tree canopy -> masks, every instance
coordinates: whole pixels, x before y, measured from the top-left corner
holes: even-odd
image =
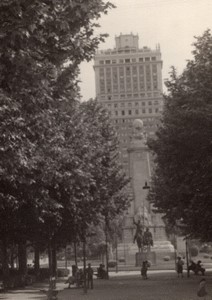
[[[191,236],[211,241],[212,233],[212,206],[211,202],[212,190],[211,184],[212,180],[212,100],[212,38],[210,30],[206,30],[202,36],[196,38],[194,45],[193,55],[193,59],[188,62],[186,67],[181,75],[177,75],[175,68],[172,68],[170,79],[166,83],[168,94],[164,96],[165,100],[164,110],[161,123],[156,133],[156,138],[149,141],[149,146],[155,155],[155,172],[153,177],[152,188],[148,198],[160,212],[164,213],[166,221],[172,226],[179,222],[184,224],[184,231]]]
[[[106,203],[111,216],[116,215],[127,207],[129,199],[121,194],[127,181],[118,162],[118,151],[115,134],[110,124],[109,117],[106,112],[94,101],[80,104],[80,93],[78,84],[79,64],[84,60],[90,60],[94,54],[100,42],[104,40],[105,34],[97,36],[94,31],[98,25],[97,20],[113,6],[110,2],[99,0],[38,0],[34,1],[22,0],[5,0],[0,2],[0,157],[0,238],[4,245],[29,240],[35,241],[39,239],[47,241],[53,237],[67,239],[78,237],[82,238],[83,228],[98,221],[104,210]]]

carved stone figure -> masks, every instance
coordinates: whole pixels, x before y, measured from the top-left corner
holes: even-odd
[[[135,119],[133,122],[133,132],[132,139],[135,140],[145,140],[144,133],[144,126],[143,121],[139,119]]]

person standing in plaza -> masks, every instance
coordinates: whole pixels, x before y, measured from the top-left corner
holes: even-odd
[[[90,263],[89,263],[87,268],[86,269],[86,273],[87,285],[88,289],[90,287],[92,290],[93,288],[93,270]]]
[[[182,259],[180,258],[182,257],[178,257],[177,259],[176,268],[178,276],[179,278],[181,274],[181,277],[183,277],[183,267],[184,263]]]
[[[141,270],[141,274],[143,279],[148,279],[147,274],[148,269],[149,265],[148,261],[143,261]]]

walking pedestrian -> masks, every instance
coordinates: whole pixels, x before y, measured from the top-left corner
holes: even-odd
[[[182,278],[183,276],[183,267],[184,263],[182,259],[180,258],[182,257],[178,257],[177,259],[176,268],[178,276],[179,279],[180,275],[181,275]]]
[[[143,279],[148,279],[147,274],[148,269],[149,265],[148,261],[143,261],[141,270],[141,274]]]
[[[87,284],[87,287],[93,289],[93,270],[90,263],[89,263],[87,268],[86,269]]]

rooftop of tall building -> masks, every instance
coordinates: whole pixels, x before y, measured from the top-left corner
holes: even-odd
[[[134,53],[141,52],[139,53],[154,52],[160,52],[160,46],[161,45],[157,44],[154,50],[146,46],[144,46],[141,48],[139,48],[139,36],[132,33],[128,34],[122,34],[122,32],[119,36],[115,36],[115,46],[113,49],[99,50],[98,50],[96,54],[101,54],[108,55],[124,53]]]

